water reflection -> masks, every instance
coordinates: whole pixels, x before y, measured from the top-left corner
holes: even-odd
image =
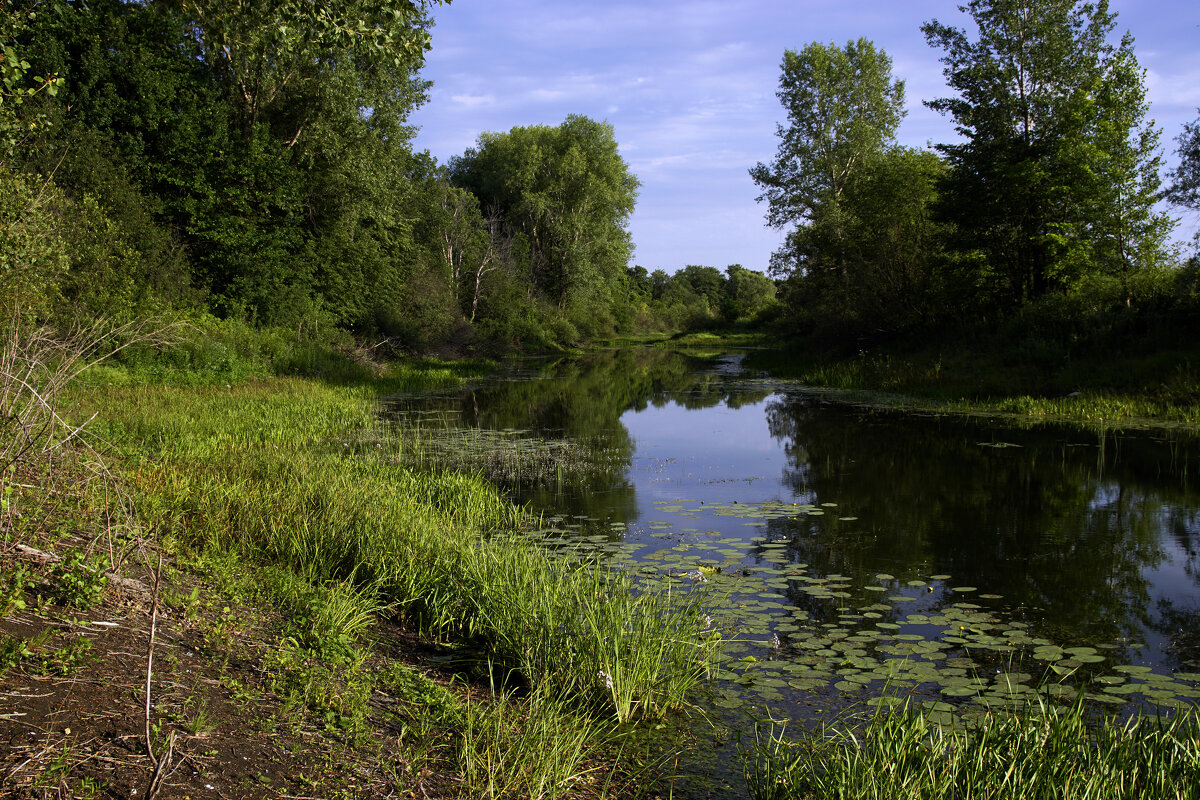
[[[704,532],[746,543],[748,563],[779,563],[781,544],[789,562],[860,588],[880,573],[893,574],[899,584],[944,573],[946,581],[929,581],[920,600],[927,609],[955,602],[952,586],[974,585],[989,606],[1056,642],[1105,646],[1113,660],[1152,664],[1159,669],[1195,670],[1200,653],[1200,505],[1195,478],[1200,449],[1189,435],[1091,433],[1056,427],[1021,429],[975,420],[927,417],[833,404],[770,376],[741,370],[739,357],[639,348],[527,365],[460,393],[397,399],[397,413],[435,413],[445,426],[516,432],[520,437],[570,442],[609,453],[617,469],[526,475],[501,487],[546,515],[574,521],[573,528],[628,545],[661,545],[666,536],[682,559],[697,556],[697,537]],[[716,513],[709,506],[768,502],[836,504],[838,510],[822,515],[776,516],[753,522]],[[821,621],[841,613],[838,603],[807,595],[793,577],[774,577],[780,595]],[[695,501],[684,516],[664,509],[684,500]],[[866,603],[862,592],[844,603]]]
[[[881,568],[905,578],[936,573],[949,573],[956,582],[985,587],[1052,638],[1128,645],[1128,658],[1146,654],[1139,645],[1173,646],[1161,655],[1179,667],[1197,653],[1176,641],[1161,623],[1153,580],[1183,573],[1192,577],[1181,598],[1166,601],[1178,617],[1180,601],[1195,614],[1195,491],[1180,475],[1195,455],[1154,437],[1095,435],[1060,429],[1023,430],[998,428],[976,422],[830,407],[803,393],[790,392],[773,398],[765,407],[771,430],[789,457],[783,480],[797,498],[834,497],[859,509],[854,531],[828,526],[813,538],[792,540],[798,558],[852,576]],[[786,536],[786,525],[776,522],[777,535]]]

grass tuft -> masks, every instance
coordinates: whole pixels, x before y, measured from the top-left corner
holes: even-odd
[[[945,729],[908,706],[877,713],[862,726],[840,721],[792,742],[780,731],[760,736],[743,756],[749,793],[756,800],[851,798],[858,800],[955,800],[959,798],[998,800],[1005,798],[1075,800],[1188,800],[1200,796],[1200,714],[1193,710],[1172,717],[1136,716],[1123,723],[1092,724],[1081,701],[1065,708],[1036,703],[1017,713],[995,712],[965,730]]]

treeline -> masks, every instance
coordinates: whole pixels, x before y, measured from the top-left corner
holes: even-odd
[[[738,264],[731,264],[723,271],[714,267],[690,264],[671,275],[660,269],[649,272],[642,266],[629,268],[628,277],[631,296],[636,313],[635,327],[667,331],[701,330],[739,325],[761,327],[775,321],[782,307],[776,297],[776,282],[759,272],[747,269]]]
[[[557,126],[532,126],[482,135],[475,147],[444,165],[413,149],[409,114],[426,99],[429,86],[418,74],[430,44],[428,3],[373,0],[314,4],[292,0],[147,0],[25,0],[0,8],[0,265],[0,300],[39,320],[137,317],[153,314],[209,315],[318,337],[333,330],[414,350],[449,343],[464,347],[555,347],[610,333],[663,327],[663,318],[628,266],[633,249],[627,229],[638,189],[608,124],[573,115]],[[714,304],[705,314],[725,314],[736,306],[707,294]]]
[[[785,53],[778,95],[787,113],[776,158],[750,170],[768,207],[768,223],[787,232],[785,243],[772,257],[772,272],[781,282],[783,332],[848,352],[889,343],[1000,342],[1023,357],[1055,359],[1128,347],[1175,348],[1200,331],[1200,265],[1169,242],[1175,222],[1155,205],[1164,197],[1200,210],[1200,128],[1190,125],[1179,138],[1182,163],[1162,186],[1160,132],[1148,118],[1144,75],[1128,34],[1115,41],[1116,18],[1105,2],[1081,3],[1071,0],[973,0],[962,8],[972,23],[964,30],[934,20],[921,27],[929,44],[939,50],[951,95],[925,103],[953,120],[959,140],[926,150],[899,146],[894,135],[904,115],[904,83],[894,77],[888,55],[863,38],[840,46],[817,43]]]

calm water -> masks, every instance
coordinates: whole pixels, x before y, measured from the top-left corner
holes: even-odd
[[[419,418],[426,428],[483,429],[526,451],[559,447],[553,468],[528,466],[495,473],[503,489],[545,516],[545,528],[530,532],[552,547],[582,546],[641,576],[648,585],[701,586],[712,591],[713,623],[731,643],[728,660],[705,703],[714,711],[716,739],[746,716],[805,719],[877,702],[882,692],[927,699],[934,714],[961,715],[1013,701],[1052,684],[1064,696],[1085,687],[1100,708],[1197,703],[1200,687],[1200,442],[1186,434],[1089,432],[1063,427],[1018,428],[992,422],[891,412],[837,404],[753,366],[764,354],[703,356],[646,348],[523,366],[463,392],[396,398],[395,413]]]

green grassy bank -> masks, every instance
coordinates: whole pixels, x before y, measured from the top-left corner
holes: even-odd
[[[781,338],[770,332],[732,329],[630,337],[603,343],[609,346],[646,346],[748,350],[744,366],[818,390],[828,391],[845,401],[940,413],[996,416],[1029,422],[1060,421],[1088,426],[1146,427],[1200,425],[1200,352],[1184,342],[1172,347],[1139,347],[1137,342],[1109,351],[1096,348],[1072,355],[1034,339],[1008,344],[999,337],[979,342],[953,340],[936,346],[910,342],[846,353],[846,347]]]
[[[752,368],[762,368],[805,385],[841,392],[846,399],[936,412],[1004,416],[1032,421],[1057,420],[1086,425],[1146,426],[1151,425],[1194,425],[1200,422],[1200,353],[1183,350],[1162,351],[1151,355],[1078,359],[1054,367],[962,352],[863,353],[845,358],[818,358],[786,350],[782,352],[753,354],[745,362]]]
[[[145,758],[156,765],[201,739],[213,715],[193,712],[205,703],[266,703],[278,728],[311,728],[308,750],[366,747],[392,735],[389,747],[376,749],[397,786],[416,796],[434,787],[440,796],[520,798],[630,796],[669,780],[669,770],[658,770],[678,743],[648,743],[647,731],[684,708],[691,688],[704,678],[720,639],[703,629],[703,593],[635,594],[629,580],[586,560],[547,552],[529,543],[524,530],[534,522],[477,476],[410,469],[399,462],[407,434],[377,417],[377,397],[386,392],[458,385],[486,365],[418,362],[381,367],[339,351],[282,352],[274,364],[262,357],[261,340],[241,349],[209,338],[161,356],[137,347],[64,381],[64,351],[30,349],[12,361],[27,370],[9,389],[53,387],[28,399],[29,424],[6,426],[5,525],[1,566],[5,613],[15,624],[75,629],[79,607],[128,606],[111,592],[120,580],[154,586],[153,599],[136,603],[151,628],[175,614],[182,633],[197,633],[221,691],[200,703],[195,692],[173,710],[150,704],[157,692],[147,672]],[[59,649],[16,628],[0,632],[0,680],[33,673],[60,662]],[[384,628],[440,651],[441,678],[433,679],[379,637]],[[52,776],[61,787],[84,794],[111,782],[66,755]],[[331,755],[303,781],[333,796],[373,796],[322,777],[339,758]],[[271,377],[281,362],[293,366],[302,358],[319,377]],[[95,650],[87,662],[103,676],[106,654]],[[181,654],[166,645],[160,659],[177,667]],[[27,785],[31,792],[51,780],[43,771]],[[61,677],[74,680],[80,665],[73,662]]]
[[[527,543],[521,536],[522,514],[484,482],[468,475],[420,473],[399,465],[394,455],[403,445],[404,432],[377,424],[370,390],[327,386],[310,380],[290,378],[199,390],[159,386],[114,387],[103,393],[106,420],[96,431],[115,443],[143,511],[171,541],[193,548],[236,553],[250,562],[284,566],[313,585],[343,585],[362,602],[358,616],[385,606],[430,635],[474,643],[498,669],[515,671],[531,687],[547,686],[623,723],[639,717],[658,717],[681,706],[687,689],[704,675],[708,642],[699,635],[699,593],[683,596],[633,595],[629,581],[591,564],[557,558]],[[313,647],[342,633],[314,631]],[[90,392],[80,400],[82,413],[91,413],[87,402],[102,395]],[[444,375],[435,368],[426,377],[441,381]]]

